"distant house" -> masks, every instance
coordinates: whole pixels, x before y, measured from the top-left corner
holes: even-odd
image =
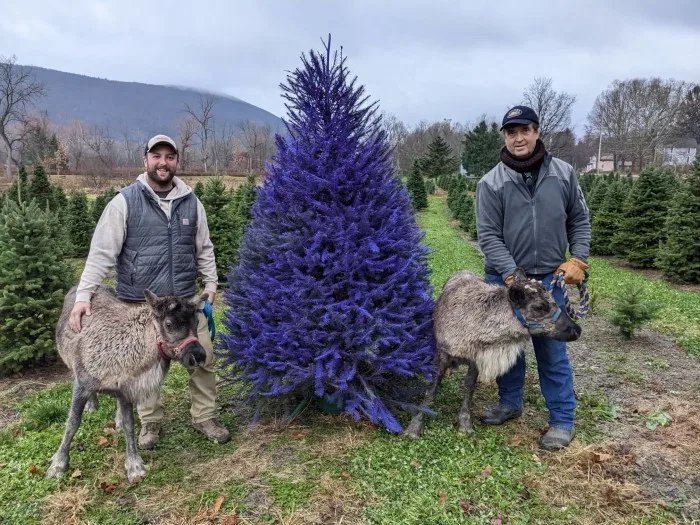
[[[614,156],[611,154],[602,154],[599,168],[597,164],[597,156],[591,156],[584,172],[589,172],[598,171],[602,172],[627,171],[631,171],[632,167],[632,161],[628,160],[624,161],[620,160],[617,163],[617,170],[615,169]]]
[[[665,145],[661,148],[662,164],[672,166],[685,166],[690,165],[695,161],[696,157],[698,144],[694,138],[679,138],[670,143]]]

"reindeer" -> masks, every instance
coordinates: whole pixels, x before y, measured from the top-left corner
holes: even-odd
[[[473,432],[471,407],[473,394],[477,381],[488,382],[505,373],[513,366],[533,335],[540,335],[567,342],[578,339],[582,330],[554,300],[541,282],[529,279],[519,270],[519,279],[508,287],[488,284],[476,274],[463,270],[452,275],[444,285],[434,309],[434,331],[436,339],[438,375],[426,394],[424,404],[427,408],[433,401],[439,385],[447,370],[464,364],[469,367],[464,382],[464,399],[458,418],[458,431],[465,433]],[[413,418],[404,434],[417,439],[422,435],[424,412],[420,411]]]
[[[205,293],[195,302],[189,298],[169,296],[160,298],[148,290],[144,292],[147,303],[130,303],[119,300],[111,287],[99,286],[91,301],[91,315],[82,317],[82,331],[75,333],[69,326],[69,316],[75,300],[76,286],[65,297],[62,313],[56,327],[56,339],[59,355],[73,373],[74,377],[71,405],[62,442],[47,471],[47,478],[61,477],[68,467],[70,443],[79,427],[84,409],[93,410],[97,407],[97,392],[106,393],[117,398],[117,427],[124,430],[126,441],[126,453],[125,468],[129,482],[134,483],[146,475],[145,464],[136,449],[134,431],[133,405],[154,395],[160,388],[172,360],[178,360],[189,369],[194,369],[205,360],[205,353],[196,336],[198,323],[198,305],[208,297]]]

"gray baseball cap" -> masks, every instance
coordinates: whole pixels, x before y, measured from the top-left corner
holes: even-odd
[[[149,152],[156,146],[160,144],[167,144],[173,148],[176,154],[178,154],[178,149],[176,144],[174,140],[167,136],[162,134],[160,134],[151,138],[148,142],[145,148],[144,154]]]

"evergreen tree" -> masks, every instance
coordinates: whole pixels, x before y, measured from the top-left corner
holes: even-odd
[[[658,253],[659,245],[663,238],[665,221],[669,202],[668,170],[647,167],[641,174],[632,188],[624,207],[624,217],[620,228],[613,237],[612,246],[614,251],[626,258],[630,265],[635,268],[651,267]]]
[[[15,372],[37,360],[55,353],[54,333],[65,294],[74,278],[72,270],[62,260],[50,227],[52,219],[35,201],[18,203],[7,199],[0,210],[0,320],[0,375]]]
[[[196,196],[201,200],[202,197],[204,193],[204,185],[202,181],[201,180],[196,183],[196,184],[193,190]]]
[[[475,203],[475,198],[469,192],[464,192],[461,200],[461,204],[458,217],[457,217],[460,223],[460,227],[467,232],[472,239],[477,239],[476,228]]]
[[[590,196],[586,200],[590,215],[591,220],[594,218],[605,199],[609,185],[607,181],[604,177],[599,177],[596,181],[590,192]]]
[[[68,202],[67,215],[67,222],[70,245],[68,251],[68,257],[80,258],[87,257],[89,251],[92,234],[94,230],[94,224],[88,206],[87,195],[83,192],[75,192],[70,195]]]
[[[443,174],[450,175],[459,169],[459,161],[454,157],[450,147],[443,137],[438,135],[431,142],[428,146],[428,151],[421,161],[421,171],[426,177],[435,179]]]
[[[625,286],[618,293],[614,302],[611,323],[619,328],[623,336],[628,339],[642,326],[655,318],[657,313],[660,309],[660,305],[647,299],[644,295],[643,290],[638,284],[633,282]]]
[[[619,230],[623,217],[624,204],[627,197],[627,191],[626,184],[621,181],[615,181],[608,188],[602,203],[599,209],[592,219],[591,224],[592,229],[591,236],[591,253],[595,255],[616,255],[612,243],[613,235]]]
[[[230,206],[232,199],[231,193],[226,188],[221,177],[217,176],[211,178],[205,183],[201,201],[205,208],[211,240],[215,248],[217,272],[220,282],[224,282],[225,277],[229,270],[229,264],[235,257],[236,246],[234,240],[236,226],[231,219],[231,211]]]
[[[472,176],[480,178],[498,164],[500,160],[500,152],[504,144],[502,135],[499,131],[497,124],[493,121],[489,127],[484,119],[478,125],[466,133],[464,143],[464,148],[461,159],[463,168]]]
[[[425,180],[425,185],[426,193],[430,195],[432,195],[435,193],[436,187],[435,181],[431,179],[427,179],[429,180]]]
[[[349,76],[345,58],[331,53],[330,42],[324,53],[302,55],[303,66],[289,74],[283,89],[288,108],[287,133],[276,137],[277,151],[258,197],[239,253],[241,262],[229,273],[225,301],[229,307],[224,324],[229,332],[220,339],[229,356],[223,366],[230,366],[247,378],[257,399],[304,396],[316,396],[358,418],[364,416],[396,433],[402,428],[390,410],[419,400],[428,382],[433,378],[435,348],[432,333],[432,300],[426,252],[405,187],[394,174],[390,148],[374,105],[365,105],[364,89]]]
[[[5,196],[17,203],[29,200],[29,189],[28,178],[26,170],[23,164],[19,169],[18,177],[6,191]]]
[[[55,206],[53,202],[53,189],[44,169],[42,165],[36,165],[34,171],[33,177],[29,186],[29,197],[35,199],[42,209],[55,209]]]
[[[666,241],[661,250],[657,262],[657,266],[662,269],[664,275],[674,281],[694,283],[700,283],[700,156],[695,160],[694,171],[673,196],[672,203],[668,211],[665,226],[665,233]]]
[[[254,175],[249,175],[246,183],[242,185],[235,191],[232,202],[230,215],[233,226],[232,247],[230,264],[234,266],[238,264],[238,251],[246,228],[251,218],[251,209],[257,197],[257,193]]]
[[[92,204],[91,209],[91,214],[94,225],[99,221],[105,208],[110,201],[116,196],[118,192],[111,186],[96,197]]]
[[[414,164],[409,176],[407,183],[407,188],[412,200],[413,205],[415,210],[422,210],[428,208],[428,201],[426,187],[417,162],[414,161]]]

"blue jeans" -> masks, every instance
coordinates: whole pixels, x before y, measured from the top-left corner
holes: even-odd
[[[573,373],[567,356],[566,343],[541,336],[532,336],[535,356],[537,361],[540,385],[541,391],[549,411],[549,426],[571,430],[574,425],[574,412],[576,405],[573,383]],[[526,367],[525,356],[521,354],[512,369],[501,376],[497,378],[500,403],[503,407],[522,409]],[[505,285],[500,275],[486,274],[485,279],[490,284]],[[557,304],[564,305],[563,291],[557,286],[552,294]],[[551,281],[552,275],[548,275],[543,281],[544,286],[548,287]]]

